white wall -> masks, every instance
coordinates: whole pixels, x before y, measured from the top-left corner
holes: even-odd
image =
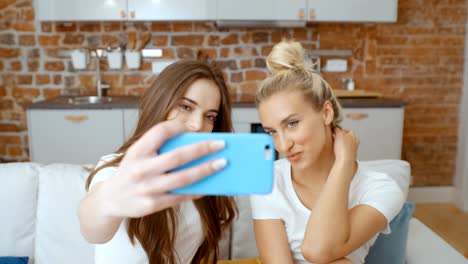
[[[468,33],[465,36],[465,56],[464,75],[464,79],[460,111],[459,128],[458,132],[459,138],[457,154],[457,165],[455,178],[454,182],[455,188],[455,201],[457,206],[464,211],[468,212],[468,134],[468,65]],[[467,24],[467,30],[468,28],[468,22]]]

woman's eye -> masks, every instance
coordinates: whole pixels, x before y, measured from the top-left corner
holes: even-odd
[[[288,122],[287,126],[288,124],[288,127],[296,127],[299,122],[300,121],[290,121],[292,122]]]
[[[187,105],[182,104],[178,106],[183,110],[187,111],[191,111],[193,109],[191,107]]]
[[[206,118],[210,121],[215,122],[216,120],[216,116],[208,115]]]
[[[273,136],[277,133],[276,132],[275,130],[268,130],[270,131],[265,131],[268,135]]]

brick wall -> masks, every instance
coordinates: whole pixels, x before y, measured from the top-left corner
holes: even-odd
[[[343,77],[354,77],[357,89],[377,91],[388,97],[402,99],[408,103],[405,113],[403,148],[403,158],[412,164],[415,185],[451,185],[455,168],[458,120],[463,77],[465,26],[467,7],[466,0],[411,0],[399,1],[398,23],[386,24],[308,24],[306,28],[292,29],[219,29],[211,22],[196,22],[158,23],[146,22],[131,23],[111,22],[87,23],[39,23],[34,21],[33,0],[1,0],[0,8],[0,160],[28,160],[27,126],[24,109],[24,103],[64,94],[94,94],[95,74],[95,64],[91,62],[86,70],[75,71],[71,65],[70,59],[60,52],[78,48],[116,46],[126,41],[129,32],[152,32],[152,39],[147,47],[162,48],[164,59],[207,57],[216,61],[222,67],[232,95],[236,100],[255,92],[257,82],[266,77],[265,58],[273,45],[283,37],[292,37],[301,42],[306,48],[327,50],[334,49],[352,51],[352,56],[346,57],[350,66],[349,72],[342,74],[323,74],[334,87],[339,87],[339,79]],[[109,70],[106,61],[101,61],[102,81],[111,85],[110,95],[140,94],[153,79],[151,71],[151,59],[145,58],[141,70]]]

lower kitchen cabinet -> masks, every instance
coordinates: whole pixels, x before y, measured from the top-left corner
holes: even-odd
[[[116,151],[122,144],[124,140],[124,123],[122,109],[100,110],[74,109],[70,110],[34,109],[28,111],[29,143],[30,155],[31,161],[42,163],[56,163],[93,164],[102,156]]]
[[[343,128],[353,130],[360,141],[358,152],[358,160],[365,160],[388,159],[401,159],[401,155],[403,128],[404,108],[399,107],[393,108],[344,108],[343,119],[341,125]]]

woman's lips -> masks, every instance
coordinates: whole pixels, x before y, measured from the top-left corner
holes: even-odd
[[[300,152],[295,152],[297,153],[294,153],[287,155],[287,159],[290,161],[296,161],[300,158],[301,154]]]

